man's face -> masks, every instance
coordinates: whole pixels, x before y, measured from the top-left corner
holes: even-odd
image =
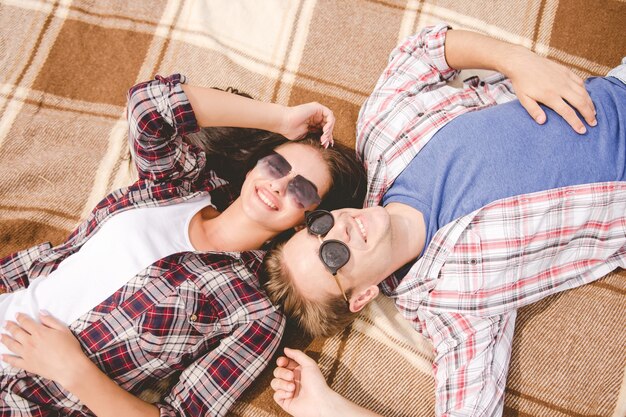
[[[386,210],[380,206],[366,209],[340,209],[332,212],[335,222],[333,227],[324,238],[340,240],[347,245],[351,253],[350,260],[337,272],[337,277],[344,288],[353,290],[352,298],[357,296],[360,291],[372,285],[376,285],[392,272],[389,268],[392,260],[390,219]],[[320,242],[317,236],[309,234],[304,228],[285,244],[283,252],[283,259],[292,277],[293,283],[302,295],[312,300],[319,301],[331,295],[341,296],[341,292],[331,274],[325,267],[319,257]]]

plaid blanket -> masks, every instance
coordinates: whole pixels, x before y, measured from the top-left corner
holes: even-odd
[[[185,73],[194,84],[222,87],[233,86],[262,100],[293,104],[316,100],[332,107],[337,117],[336,139],[353,146],[358,109],[374,85],[392,48],[404,37],[429,24],[445,21],[454,27],[475,30],[525,46],[573,69],[580,76],[603,75],[626,54],[626,3],[618,0],[528,0],[524,2],[473,0],[253,0],[171,1],[1,0],[0,11],[0,256],[42,241],[60,242],[107,192],[134,180],[129,166],[123,109],[127,88],[157,74]],[[522,310],[518,317],[505,402],[505,416],[626,416],[626,328],[623,313],[626,307],[626,271],[618,271],[595,283],[547,299]],[[284,343],[305,349],[318,360],[331,386],[354,401],[388,416],[433,415],[434,393],[431,364],[432,346],[404,322],[388,299],[381,298],[341,335],[327,339],[306,339],[295,329],[289,329]],[[231,411],[233,416],[273,416],[282,414],[272,400],[269,385],[272,369],[268,369]]]

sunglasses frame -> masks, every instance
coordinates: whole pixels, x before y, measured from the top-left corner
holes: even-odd
[[[317,236],[320,243],[320,247],[318,253],[318,255],[322,263],[325,267],[332,275],[346,302],[349,303],[346,293],[337,276],[338,271],[341,267],[345,266],[351,257],[351,253],[348,246],[342,241],[334,239],[324,240],[323,237],[331,230],[334,225],[334,217],[331,212],[324,210],[305,211],[305,220],[307,231],[309,234]],[[342,264],[337,267],[333,267],[327,264],[323,256],[324,250],[330,243],[336,243],[345,248],[348,254],[348,258]],[[317,233],[311,230],[311,223],[318,218],[317,214],[325,215],[329,215],[332,220],[330,227],[323,233]],[[317,215],[314,219],[310,220],[313,215]]]
[[[289,180],[287,187],[287,192],[296,202],[304,207],[312,206],[316,206],[321,203],[322,199],[319,195],[319,192],[316,185],[312,181],[299,174]],[[315,194],[314,198],[310,201],[304,202],[299,200],[297,190],[296,190],[298,182],[303,182],[311,186]],[[271,149],[268,154],[258,159],[256,164],[258,165],[267,158],[272,157],[279,157],[289,168],[289,172],[283,175],[277,177],[273,177],[273,179],[278,179],[283,178],[289,175],[293,168],[283,155]]]

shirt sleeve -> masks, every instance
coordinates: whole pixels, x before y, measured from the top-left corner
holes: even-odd
[[[154,404],[159,408],[161,417],[224,416],[235,401],[267,365],[278,347],[284,328],[284,318],[280,312],[274,312],[266,316],[261,320],[252,321],[236,330],[233,334],[222,340],[216,348],[199,359],[182,372],[178,382],[161,404]]]
[[[128,95],[127,115],[129,126],[129,142],[132,155],[140,178],[156,181],[173,180],[182,178],[195,179],[203,169],[206,161],[204,154],[183,141],[183,136],[198,130],[196,118],[190,103],[181,86],[187,80],[180,73],[167,77],[157,76],[154,80],[138,84],[130,89]]]
[[[432,338],[436,352],[434,366],[436,382],[436,417],[458,417],[501,416],[503,411],[503,403],[516,315],[516,311],[504,315],[487,317],[476,317],[453,313],[438,314],[426,319],[426,326]]]
[[[366,141],[375,141],[376,125],[380,123],[382,117],[397,104],[399,96],[412,96],[439,86],[445,85],[447,81],[455,77],[459,71],[450,68],[445,58],[445,41],[447,32],[450,28],[445,24],[440,24],[435,26],[427,27],[418,33],[405,39],[401,44],[394,49],[390,55],[388,64],[378,81],[373,92],[366,101],[361,109],[357,123],[357,151],[360,156],[364,154],[363,148]],[[399,131],[407,127],[402,123],[398,123]],[[389,126],[384,131],[389,132]]]
[[[0,294],[11,292],[27,287],[29,284],[29,271],[32,264],[40,255],[42,251],[50,249],[50,243],[45,243],[12,254],[0,259]]]

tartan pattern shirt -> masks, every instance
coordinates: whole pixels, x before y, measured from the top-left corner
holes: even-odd
[[[597,280],[617,267],[626,267],[626,183],[616,181],[566,187],[499,200],[445,225],[435,235],[423,254],[401,281],[393,275],[381,283],[383,292],[394,299],[399,309],[416,329],[432,340],[436,353],[434,364],[436,383],[436,416],[501,416],[516,313],[516,309],[552,294]],[[378,204],[397,176],[443,125],[461,114],[511,100],[514,96],[510,83],[500,73],[481,81],[476,77],[466,80],[462,88],[454,88],[445,84],[459,73],[446,64],[444,49],[447,26],[440,25],[427,28],[406,40],[392,52],[388,65],[371,95],[361,109],[357,126],[357,150],[368,171],[367,207]]]
[[[270,303],[257,279],[263,255],[261,251],[243,252],[182,252],[165,257],[139,273],[106,300],[69,326],[90,359],[120,386],[135,395],[164,378],[179,372],[179,379],[158,405],[161,416],[223,416],[237,398],[269,362],[279,343],[285,324],[284,316]],[[198,129],[193,111],[181,87],[185,77],[177,74],[137,85],[129,91],[128,111],[130,144],[140,179],[130,186],[113,192],[98,204],[89,216],[64,243],[56,247],[44,244],[10,255],[0,261],[0,290],[13,291],[27,286],[31,280],[47,276],[62,260],[79,249],[108,218],[124,210],[178,203],[202,195],[209,195],[220,211],[234,198],[227,183],[205,167],[205,153],[183,142],[183,136]],[[21,370],[6,369],[0,376],[0,416],[77,416],[94,415],[77,398],[54,382]]]

